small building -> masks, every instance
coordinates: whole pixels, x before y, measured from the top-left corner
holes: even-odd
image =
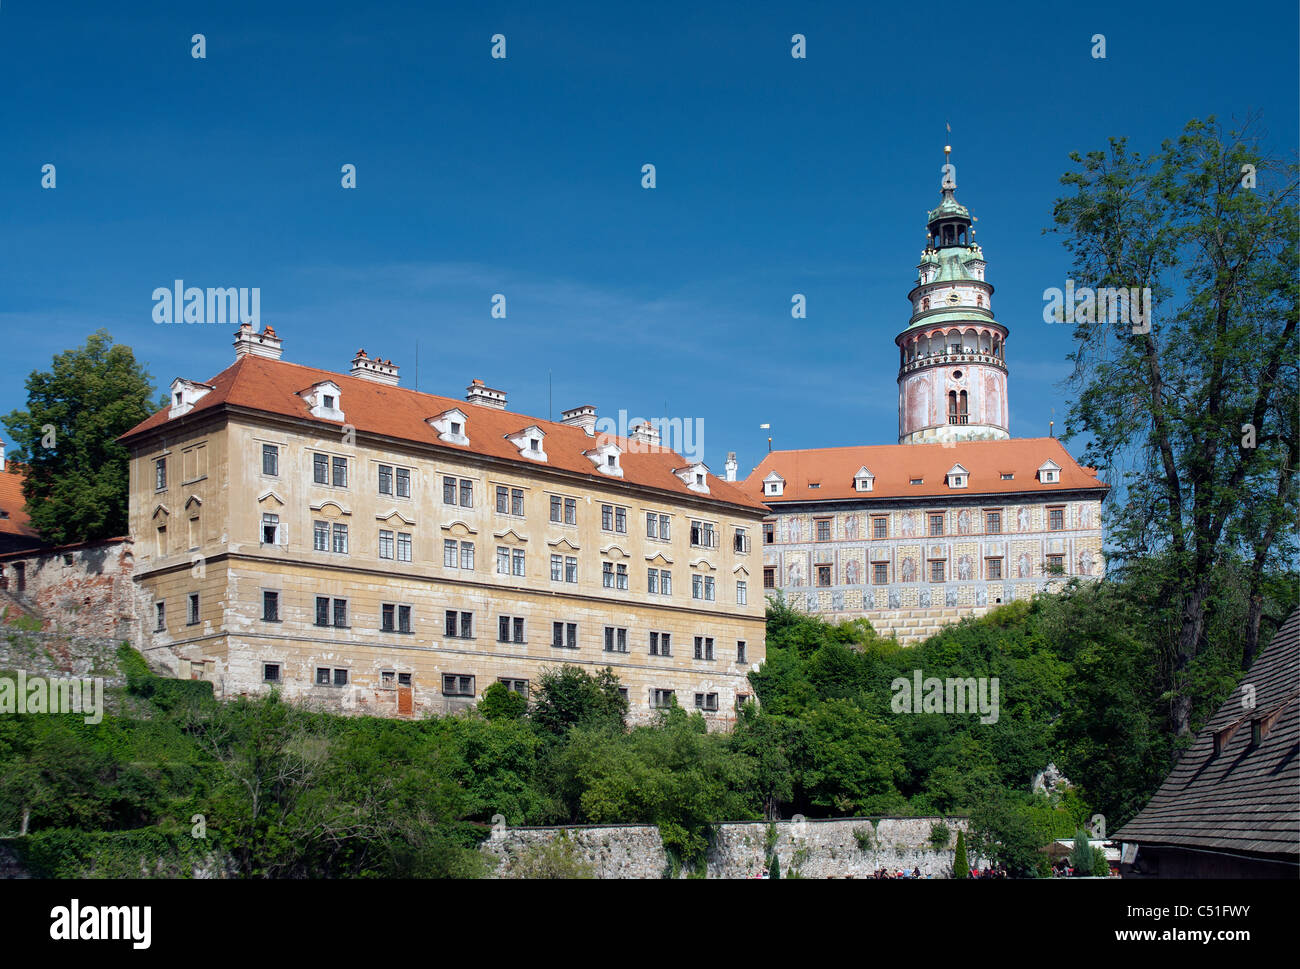
[[[22,465],[6,459],[4,442],[0,441],[0,554],[38,548],[44,544],[33,527],[25,510],[25,498],[23,494],[24,475]]]
[[[1227,701],[1222,705],[1143,810],[1113,836],[1124,843],[1121,875],[1133,878],[1297,878],[1300,867],[1300,609],[1291,614]]]

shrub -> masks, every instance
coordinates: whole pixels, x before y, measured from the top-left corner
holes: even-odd
[[[951,832],[947,825],[942,820],[931,825],[929,839],[933,847],[937,850],[942,850],[948,847],[951,836]]]

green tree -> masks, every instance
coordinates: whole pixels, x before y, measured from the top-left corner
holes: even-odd
[[[155,392],[151,377],[137,362],[130,347],[114,344],[106,330],[91,334],[84,346],[55,355],[51,371],[33,371],[27,379],[27,409],[12,411],[2,419],[19,450],[12,456],[27,465],[24,494],[31,523],[45,541],[60,544],[123,535],[128,533],[129,455],[116,438],[152,414]]]
[[[537,697],[530,717],[538,727],[554,735],[563,735],[573,726],[592,727],[621,731],[624,727],[629,702],[621,695],[619,680],[609,666],[593,675],[574,665],[565,665],[558,669],[546,669],[539,679]]]
[[[1072,849],[1069,856],[1070,864],[1076,876],[1086,876],[1093,873],[1093,851],[1086,831],[1081,829],[1076,832]]]
[[[1099,468],[1124,496],[1109,509],[1110,539],[1129,562],[1156,553],[1147,563],[1161,568],[1159,606],[1171,629],[1163,644],[1169,654],[1170,725],[1179,737],[1192,732],[1194,689],[1190,679],[1212,618],[1216,569],[1234,555],[1246,562],[1248,608],[1238,631],[1245,666],[1258,648],[1264,574],[1297,554],[1290,523],[1297,498],[1299,452],[1296,417],[1300,276],[1297,272],[1297,169],[1263,154],[1249,128],[1227,133],[1212,119],[1189,122],[1182,135],[1148,157],[1129,150],[1125,139],[1112,139],[1108,150],[1070,155],[1079,168],[1061,178],[1075,193],[1057,200],[1053,220],[1073,258],[1075,285],[1151,292],[1146,319],[1135,322],[1123,313],[1073,313],[1076,404],[1066,421],[1067,436],[1089,435],[1084,461]],[[1258,183],[1248,186],[1244,166],[1252,166]]]
[[[953,872],[955,879],[969,879],[969,865],[967,854],[964,829],[958,829]]]
[[[477,705],[478,712],[488,721],[503,720],[517,720],[522,718],[527,710],[527,700],[523,695],[510,689],[504,684],[498,681],[491,684],[485,689],[482,698]]]

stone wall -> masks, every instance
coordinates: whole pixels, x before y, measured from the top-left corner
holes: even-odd
[[[126,538],[0,555],[0,611],[10,623],[21,617],[30,623],[39,622],[41,630],[68,637],[134,639],[142,601],[132,579],[134,568],[133,543]]]
[[[773,849],[779,860],[783,877],[826,878],[868,878],[881,868],[911,872],[918,867],[925,878],[951,878],[957,830],[967,830],[966,818],[818,819],[724,824],[715,827],[715,839],[707,858],[706,876],[710,878],[749,878],[757,876],[766,865],[769,829],[776,831]],[[575,847],[575,857],[589,864],[596,878],[662,878],[668,873],[669,861],[657,828],[650,826],[606,826],[600,827],[505,828],[495,831],[482,849],[496,860],[496,877],[510,877],[512,867],[529,848],[555,840],[563,834]],[[930,842],[931,827],[942,820],[951,832],[946,846],[937,850]],[[972,853],[969,857],[972,866],[984,863]]]

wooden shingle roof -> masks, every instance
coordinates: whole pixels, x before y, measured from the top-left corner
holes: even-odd
[[[1293,611],[1232,694],[1206,726],[1144,809],[1112,837],[1127,842],[1300,860],[1300,609]],[[1252,743],[1252,725],[1262,720],[1262,736],[1257,746]],[[1254,708],[1244,705],[1248,687],[1254,687]],[[1221,749],[1215,752],[1217,734]]]

